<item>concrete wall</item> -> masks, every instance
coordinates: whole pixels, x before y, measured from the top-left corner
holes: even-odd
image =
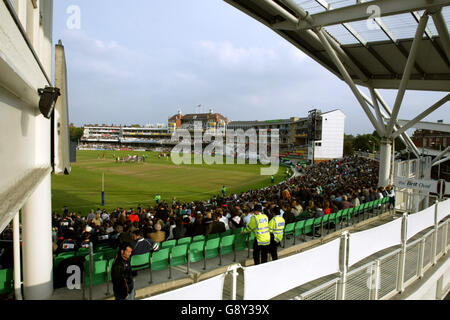
[[[23,285],[25,299],[44,299],[51,296],[53,288],[52,270],[51,223],[51,181],[50,177],[51,155],[51,121],[43,117],[39,110],[39,96],[38,89],[51,85],[53,52],[52,38],[53,0],[15,0],[16,14],[10,12],[4,1],[0,1],[0,175],[0,233],[11,220],[22,208],[22,237]],[[17,15],[19,21],[13,19]],[[25,30],[25,36],[20,30]]]

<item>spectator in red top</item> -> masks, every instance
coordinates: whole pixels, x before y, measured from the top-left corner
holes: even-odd
[[[327,215],[331,213],[330,202],[326,200],[324,202],[324,206],[323,211],[324,209],[324,215]]]
[[[133,210],[128,218],[131,223],[137,222],[141,221],[139,220],[139,216],[140,215],[136,214]]]

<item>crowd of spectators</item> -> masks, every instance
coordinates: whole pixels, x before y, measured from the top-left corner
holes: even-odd
[[[86,247],[92,242],[94,247],[105,242],[116,248],[125,243],[134,243],[133,233],[140,232],[144,237],[158,243],[168,240],[199,235],[205,235],[224,232],[229,229],[244,227],[250,220],[254,206],[261,203],[264,213],[270,218],[280,212],[287,224],[298,220],[299,215],[305,219],[328,214],[387,196],[392,187],[378,189],[378,162],[356,157],[348,157],[343,159],[324,162],[302,169],[301,174],[282,183],[258,190],[250,190],[241,194],[219,195],[206,201],[180,202],[173,199],[171,203],[163,201],[153,206],[139,206],[135,208],[117,208],[109,212],[102,209],[92,210],[85,218],[76,213],[70,213],[66,207],[61,215],[54,211],[53,217],[54,239],[54,253]]]
[[[394,198],[392,186],[378,188],[378,162],[356,157],[347,157],[343,159],[319,163],[302,169],[299,175],[282,183],[258,190],[252,190],[239,194],[222,194],[205,201],[181,202],[174,199],[169,203],[165,201],[149,206],[138,206],[134,208],[117,208],[109,212],[103,209],[93,210],[86,216],[71,211],[66,206],[61,212],[54,212],[52,217],[53,235],[53,249],[55,254],[67,251],[75,251],[82,247],[88,248],[91,242],[95,247],[103,243],[116,248],[128,242],[134,247],[136,240],[136,234],[159,244],[164,241],[199,235],[205,235],[224,232],[229,229],[244,227],[250,220],[254,206],[260,204],[269,220],[280,212],[287,224],[300,220],[328,214],[387,196]],[[9,226],[0,236],[0,266],[5,267],[12,265],[12,231]]]

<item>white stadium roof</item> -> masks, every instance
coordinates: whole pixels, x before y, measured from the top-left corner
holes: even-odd
[[[352,0],[224,0],[267,26],[339,77],[343,79],[340,72],[322,44],[315,29],[322,27],[335,50],[346,66],[351,77],[356,84],[367,86],[369,80],[372,88],[398,89],[420,19],[427,9],[431,18],[426,21],[426,25],[406,89],[442,91],[450,91],[450,43],[447,26],[450,22],[450,0],[374,0],[368,1]],[[379,14],[377,19],[371,19],[375,14]]]

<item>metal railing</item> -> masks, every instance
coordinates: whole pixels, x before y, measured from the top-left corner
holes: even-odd
[[[403,267],[401,263],[402,255],[402,249],[397,249],[356,269],[351,271],[346,275],[347,279],[344,283],[344,300],[384,300],[392,298],[396,294],[400,293],[418,279],[423,277],[424,273],[436,263],[442,256],[446,254],[450,245],[450,240],[448,236],[448,230],[450,227],[450,218],[439,224],[437,228],[434,228],[417,239],[406,244],[405,251],[404,262]],[[337,300],[337,295],[331,294],[335,288],[333,287],[342,279],[338,277],[326,283],[302,294],[297,298],[303,300]],[[398,282],[401,279],[400,287]]]

